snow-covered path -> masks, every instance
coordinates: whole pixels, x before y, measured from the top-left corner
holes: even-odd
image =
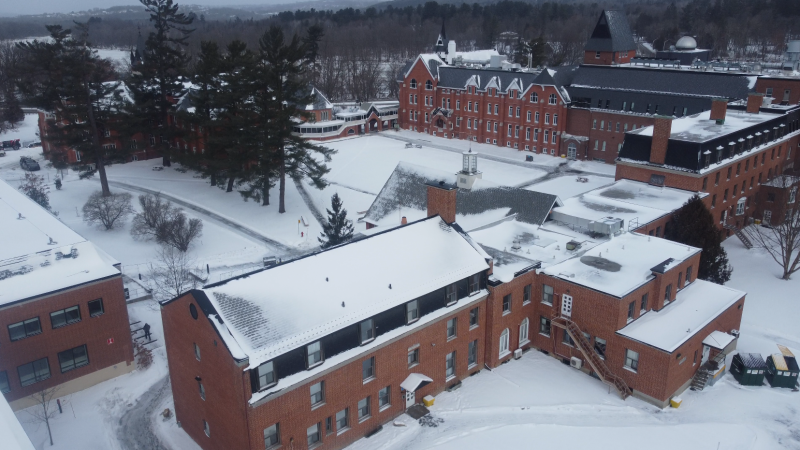
[[[139,398],[137,403],[120,418],[117,434],[121,447],[125,450],[166,450],[155,433],[153,427],[153,420],[157,408],[166,396],[171,396],[169,377],[164,376]]]

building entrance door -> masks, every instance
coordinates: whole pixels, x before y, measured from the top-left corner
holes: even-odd
[[[406,390],[405,393],[405,407],[408,408],[414,405],[415,403],[415,392]]]
[[[577,149],[575,144],[571,142],[568,146],[568,151],[567,155],[568,159],[573,159],[573,160],[577,158]]]
[[[708,360],[710,352],[710,347],[706,345],[703,346],[703,351],[702,355],[701,364],[705,364]]]

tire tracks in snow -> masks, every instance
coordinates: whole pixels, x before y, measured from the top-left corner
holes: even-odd
[[[162,379],[157,382],[140,397],[135,405],[120,417],[117,432],[118,440],[123,450],[169,450],[162,443],[155,433],[152,419],[155,410],[169,392],[170,388],[169,376],[165,375]]]

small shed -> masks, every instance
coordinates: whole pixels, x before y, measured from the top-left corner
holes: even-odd
[[[787,347],[778,345],[780,352],[769,356],[767,359],[767,364],[768,368],[765,376],[772,387],[777,387],[796,388],[798,381],[798,374],[800,371],[795,357]]]
[[[759,386],[763,385],[765,374],[768,368],[766,363],[761,355],[757,353],[739,353],[733,357],[730,371],[734,377],[741,385],[754,386]]]

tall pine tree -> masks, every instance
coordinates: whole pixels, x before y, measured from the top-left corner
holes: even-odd
[[[28,55],[26,68],[29,75],[21,79],[20,87],[34,104],[44,109],[56,112],[66,122],[47,138],[58,145],[80,152],[82,163],[93,162],[100,176],[102,196],[111,196],[105,169],[107,161],[124,158],[124,148],[103,147],[102,138],[122,120],[124,108],[128,102],[124,86],[120,82],[110,81],[115,77],[113,69],[108,61],[100,58],[87,41],[89,29],[88,24],[76,23],[77,33],[57,25],[46,27],[51,35],[48,41],[23,42],[18,45]]]
[[[318,240],[323,248],[327,248],[344,243],[352,239],[354,230],[352,221],[347,219],[347,210],[343,208],[343,204],[337,192],[331,197],[331,209],[327,209],[328,219],[326,223],[322,224],[323,230]]]
[[[179,5],[170,0],[140,0],[150,17],[150,21],[154,29],[147,38],[142,62],[133,68],[129,83],[136,104],[132,111],[137,119],[136,132],[141,132],[154,138],[163,155],[163,165],[169,166],[171,161],[170,157],[171,143],[182,134],[179,128],[170,125],[170,115],[174,113],[174,100],[185,94],[183,81],[189,57],[185,50],[188,45],[188,38],[194,30],[189,28],[193,17],[179,12]]]
[[[712,215],[699,196],[695,195],[690,199],[678,210],[674,213],[665,234],[667,239],[702,249],[697,275],[701,279],[724,285],[729,280],[733,269],[730,265],[725,251],[721,244],[722,240],[721,234],[717,228]]]

